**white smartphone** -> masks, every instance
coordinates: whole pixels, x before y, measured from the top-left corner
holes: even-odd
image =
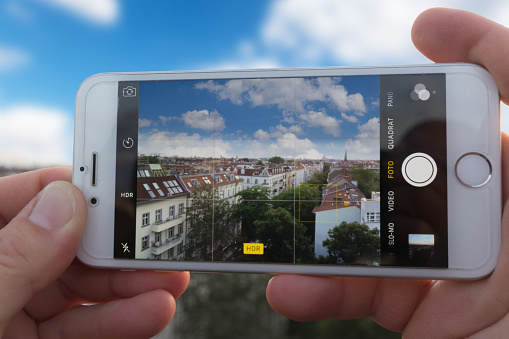
[[[498,90],[489,72],[478,66],[467,64],[432,64],[417,66],[369,67],[97,74],[83,81],[76,98],[73,180],[88,200],[88,218],[78,255],[82,262],[97,267],[182,271],[249,272],[446,279],[476,279],[490,274],[496,265],[501,241],[501,176]]]

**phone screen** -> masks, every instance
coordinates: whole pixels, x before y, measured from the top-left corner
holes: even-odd
[[[406,75],[192,80],[119,82],[114,247],[114,258],[226,262],[427,267],[448,267],[447,169],[445,74],[416,74]]]

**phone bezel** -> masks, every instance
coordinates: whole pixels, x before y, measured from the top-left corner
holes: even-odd
[[[500,138],[499,127],[499,102],[498,91],[489,73],[479,66],[467,64],[431,64],[429,65],[377,67],[350,67],[256,70],[129,73],[113,73],[99,74],[86,79],[78,91],[76,99],[74,161],[73,181],[84,193],[87,199],[91,196],[97,197],[100,203],[95,206],[89,206],[87,225],[78,254],[79,259],[91,266],[128,269],[181,270],[236,272],[318,274],[353,276],[474,279],[487,275],[494,269],[500,247],[501,195]],[[113,232],[115,165],[116,143],[117,94],[119,81],[132,81],[194,79],[198,80],[276,77],[337,76],[406,74],[446,73],[447,88],[447,126],[449,230],[449,268],[366,267],[350,266],[330,266],[279,264],[260,264],[113,259]],[[483,187],[467,188],[456,179],[454,171],[456,161],[464,154],[470,152],[481,153],[489,159],[493,169],[491,180]],[[97,186],[88,186],[91,165],[87,161],[93,152],[98,153],[97,174]],[[477,85],[464,89],[465,76]],[[479,96],[479,91],[485,93],[480,103],[472,99]],[[475,139],[470,136],[472,130],[479,131]],[[465,228],[469,229],[469,236],[465,238]],[[486,110],[486,115],[481,115],[478,110]],[[86,167],[86,171],[80,172],[79,167]],[[90,133],[95,137],[87,138]]]

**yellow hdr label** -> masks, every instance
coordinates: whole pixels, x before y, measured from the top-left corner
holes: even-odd
[[[259,243],[244,243],[243,252],[244,254],[248,254],[263,255],[264,251],[264,249],[263,244]]]

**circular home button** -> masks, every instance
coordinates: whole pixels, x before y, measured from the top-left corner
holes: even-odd
[[[423,187],[429,185],[436,178],[437,170],[437,166],[433,158],[427,154],[423,153],[413,153],[405,159],[402,165],[402,173],[405,180],[411,185],[417,187]]]
[[[481,187],[488,183],[492,175],[492,167],[489,159],[480,153],[471,152],[463,155],[457,160],[455,168],[455,173],[458,180],[465,186],[474,188]]]

